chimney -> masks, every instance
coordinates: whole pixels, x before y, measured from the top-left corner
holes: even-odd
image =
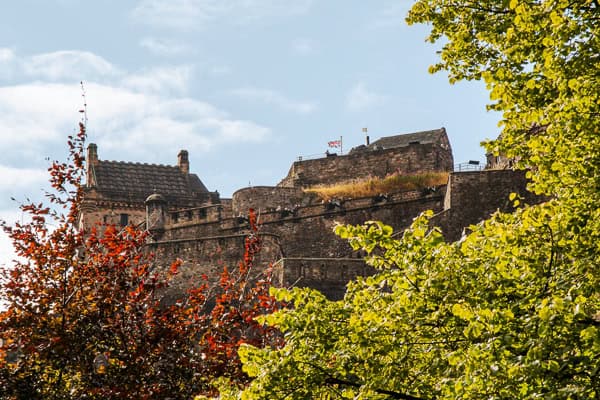
[[[97,144],[90,143],[87,148],[87,153],[86,176],[86,187],[94,187],[96,184],[94,177],[94,166],[98,164]]]
[[[189,163],[188,154],[187,150],[181,150],[178,155],[178,164],[177,164],[182,173],[188,174],[189,172]]]

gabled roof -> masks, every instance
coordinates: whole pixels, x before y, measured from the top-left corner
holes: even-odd
[[[430,143],[441,142],[446,135],[445,127],[439,129],[405,134],[383,137],[373,142],[367,147],[370,149],[387,149],[391,148],[404,147],[414,143],[425,144]]]
[[[91,165],[95,189],[105,197],[114,200],[122,200],[138,202],[144,202],[147,197],[155,192],[161,194],[170,202],[178,202],[178,200],[192,200],[209,192],[197,175],[182,172],[179,167],[175,166],[98,160],[95,164]]]

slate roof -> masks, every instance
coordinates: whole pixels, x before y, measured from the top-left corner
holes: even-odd
[[[176,202],[180,200],[191,200],[209,192],[196,174],[185,174],[177,166],[173,166],[127,162],[107,161],[100,160],[92,166],[92,172],[96,184],[94,189],[113,200],[123,200],[139,202],[144,202],[147,197],[154,193],[162,194],[169,202]]]
[[[383,137],[373,142],[367,147],[370,149],[384,149],[401,147],[405,147],[414,142],[418,142],[422,144],[439,142],[446,134],[445,128],[440,128],[440,129],[424,131],[406,134],[402,134],[393,136]]]

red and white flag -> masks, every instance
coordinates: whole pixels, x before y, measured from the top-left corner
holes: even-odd
[[[334,148],[341,147],[341,140],[337,140],[333,141],[329,141],[328,143],[328,145],[330,148]]]

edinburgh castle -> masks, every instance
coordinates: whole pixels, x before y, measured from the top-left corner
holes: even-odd
[[[215,278],[225,265],[234,267],[242,256],[244,239],[249,234],[248,215],[250,208],[258,215],[262,245],[259,263],[275,265],[275,284],[286,286],[309,286],[320,290],[332,298],[341,298],[346,282],[359,275],[366,275],[372,272],[363,260],[363,254],[353,252],[347,242],[335,236],[332,230],[336,224],[361,224],[369,220],[378,220],[392,226],[397,233],[406,229],[417,215],[426,210],[435,212],[431,223],[440,227],[448,241],[457,241],[468,226],[479,222],[497,210],[510,210],[509,193],[518,193],[528,202],[536,202],[526,190],[525,173],[510,169],[500,158],[489,156],[486,168],[455,168],[452,151],[445,128],[435,130],[384,137],[354,148],[345,155],[327,154],[322,157],[295,161],[286,176],[275,186],[246,187],[238,190],[229,198],[221,198],[218,191],[209,191],[196,174],[190,172],[190,159],[187,151],[181,149],[173,166],[99,160],[97,145],[88,145],[85,195],[80,220],[81,227],[88,228],[97,223],[121,225],[134,224],[150,231],[148,247],[156,256],[158,261],[180,258],[185,262],[178,278],[179,285],[185,286],[203,274]],[[417,189],[375,194],[367,197],[349,197],[325,199],[306,189],[368,178],[383,178],[392,174],[413,175],[431,172],[447,173],[447,181],[442,184]]]

